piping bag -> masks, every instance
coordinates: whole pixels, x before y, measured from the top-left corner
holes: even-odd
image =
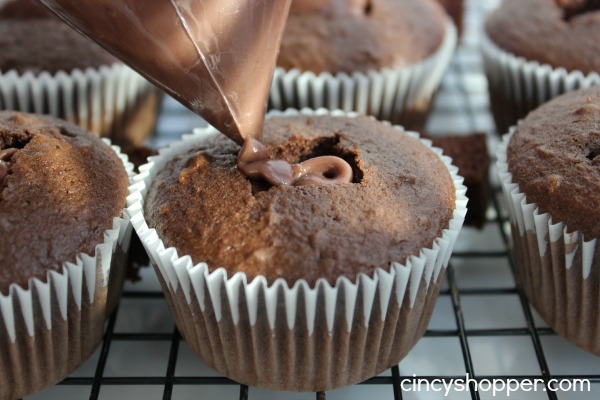
[[[250,137],[260,140],[275,63],[291,0],[39,0],[76,30],[99,44],[241,146],[245,138]]]
[[[242,146],[236,165],[248,178],[263,179],[273,185],[302,185],[348,183],[352,181],[353,173],[351,166],[341,158],[333,156],[318,157],[296,164],[271,159],[261,140],[268,97],[278,51],[292,0],[39,0],[79,32],[92,39],[196,113],[218,130]]]

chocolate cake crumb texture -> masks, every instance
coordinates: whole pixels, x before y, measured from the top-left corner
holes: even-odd
[[[531,61],[536,61],[557,68],[562,67],[569,71],[579,70],[586,74],[592,72],[600,72],[600,0],[505,0],[499,8],[489,16],[485,26],[487,34],[496,45],[508,52]]]
[[[287,70],[294,68],[317,73],[328,72],[332,73],[377,70],[400,67],[417,63],[432,55],[440,46],[444,37],[446,16],[441,6],[432,0],[372,0],[363,14],[314,12],[308,13],[290,13],[282,41],[277,65]]]
[[[16,283],[25,286],[29,278],[34,277],[44,280],[48,270],[59,270],[66,261],[74,262],[78,253],[93,254],[96,244],[104,241],[104,231],[112,228],[113,218],[121,216],[127,194],[128,177],[121,161],[114,151],[97,137],[71,124],[54,118],[6,111],[0,113],[0,199],[0,292],[6,294],[11,283]]]
[[[600,86],[583,91],[573,92],[555,99],[535,110],[519,125],[509,143],[507,151],[509,170],[513,176],[513,181],[519,184],[520,191],[526,195],[528,202],[537,204],[543,213],[549,212],[554,223],[561,222],[565,223],[570,231],[577,230],[583,233],[587,241],[600,236]]]

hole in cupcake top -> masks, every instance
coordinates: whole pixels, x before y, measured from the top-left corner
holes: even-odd
[[[563,17],[564,21],[569,21],[573,18],[583,14],[600,10],[600,0],[556,0],[557,5],[564,10]]]
[[[587,145],[585,150],[586,154],[586,158],[592,162],[594,164],[600,164],[600,142],[599,142]]]
[[[33,136],[29,135],[25,131],[25,134],[13,135],[9,133],[5,136],[0,133],[0,148],[3,152],[6,149],[15,149],[19,150],[22,149],[32,140]]]
[[[13,156],[18,150],[17,148],[8,148],[0,150],[0,188],[2,188],[4,184],[4,180],[6,176],[10,174],[11,160]]]
[[[25,147],[32,139],[32,135],[26,131],[16,133],[7,128],[6,130],[0,130],[0,190],[5,186],[5,178],[12,173],[11,169],[13,161],[13,157],[17,152]],[[0,201],[1,199],[1,193],[0,195]]]
[[[373,10],[373,4],[372,0],[368,0],[365,5],[364,8],[364,14],[368,16],[371,15],[371,14]]]

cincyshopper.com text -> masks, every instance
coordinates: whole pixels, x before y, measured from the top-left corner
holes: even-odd
[[[459,392],[467,392],[471,390],[471,386],[475,391],[482,392],[491,392],[494,397],[497,395],[505,395],[510,398],[511,394],[526,392],[551,391],[558,392],[590,392],[590,381],[587,379],[549,379],[547,387],[543,379],[513,379],[515,378],[474,379],[467,373],[464,378],[440,379],[432,379],[418,378],[415,373],[412,378],[401,379],[400,384],[402,391],[407,392],[435,392],[444,393],[445,397],[449,397],[452,393]]]

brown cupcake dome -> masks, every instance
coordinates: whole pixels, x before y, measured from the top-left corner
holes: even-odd
[[[487,20],[481,36],[481,49],[490,95],[491,106],[498,133],[503,133],[537,107],[555,97],[568,92],[600,84],[600,47],[595,39],[600,33],[600,12],[586,12],[575,15],[572,20],[567,17],[568,12],[564,10],[553,0],[510,0],[504,2]]]

